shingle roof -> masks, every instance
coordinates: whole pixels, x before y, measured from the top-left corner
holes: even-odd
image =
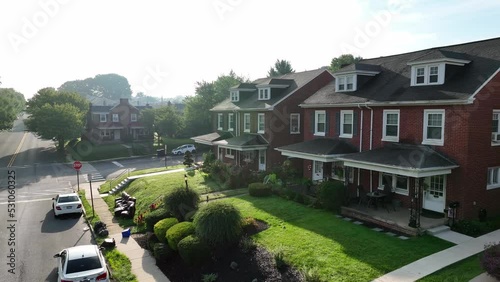
[[[456,45],[435,48],[403,54],[377,58],[361,60],[360,63],[370,65],[380,65],[381,73],[371,78],[354,92],[336,93],[334,82],[325,86],[303,102],[302,106],[329,105],[339,105],[349,103],[376,103],[397,102],[438,101],[465,101],[492,75],[500,68],[500,38],[492,39]],[[471,62],[463,66],[447,66],[445,82],[443,85],[423,86],[410,87],[411,66],[407,65],[409,62],[443,58],[449,58],[470,60]]]
[[[354,63],[356,64],[351,64],[342,68],[335,72],[333,73],[341,73],[355,71],[365,71],[376,72],[380,72],[381,69],[379,65],[373,65],[362,63]]]
[[[292,144],[277,148],[277,150],[282,151],[289,151],[303,153],[313,155],[337,155],[354,153],[358,151],[353,145],[345,141],[340,139],[322,138],[318,138],[310,140],[304,142]]]
[[[227,139],[218,141],[216,142],[217,144],[222,146],[223,147],[225,146],[239,148],[249,147],[262,146],[267,146],[269,143],[259,134],[244,134],[242,135]]]

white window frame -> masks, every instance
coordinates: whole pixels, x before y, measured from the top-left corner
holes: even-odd
[[[137,122],[137,114],[133,113],[132,115],[131,113],[131,122]]]
[[[300,134],[300,113],[291,113],[290,116],[290,134]],[[294,116],[295,117],[297,122],[296,127],[295,131],[294,129],[294,126],[292,120],[294,120]]]
[[[234,159],[234,150],[232,149],[226,148],[225,151],[225,157],[227,158]]]
[[[400,110],[384,110],[383,113],[383,126],[382,141],[395,142],[399,142],[400,116]],[[390,114],[397,114],[397,132],[396,136],[387,136],[387,125],[388,127],[387,120],[387,116]]]
[[[244,132],[250,132],[251,128],[251,118],[250,113],[244,113],[244,119],[243,124],[244,128]]]
[[[218,125],[217,129],[219,130],[223,130],[223,124],[224,126],[223,119],[223,113],[218,113],[217,116],[217,127]]]
[[[229,113],[228,116],[228,131],[234,131],[234,115],[233,113]]]
[[[491,138],[491,145],[494,146],[500,146],[500,110],[493,110],[492,117],[492,124],[495,119],[497,122],[497,132],[493,131],[493,127],[491,132],[492,133]],[[498,141],[495,141],[496,140]]]
[[[102,136],[109,137],[110,135],[110,130],[106,129],[101,129],[100,131],[100,135]]]
[[[498,166],[496,167],[490,167],[488,168],[487,177],[487,186],[486,188],[487,190],[500,188],[500,167]]]
[[[99,114],[100,116],[100,122],[107,122],[107,114],[104,114],[103,113]]]
[[[325,136],[326,132],[326,121],[327,123],[326,116],[326,111],[324,110],[317,110],[316,112],[315,110],[314,131],[314,135],[317,136]],[[319,131],[319,118],[320,116],[324,116],[324,126],[323,131]]]
[[[347,138],[351,138],[353,137],[354,129],[354,117],[353,110],[341,110],[340,117],[340,136],[338,137]],[[351,115],[351,133],[344,133],[344,125],[345,115]]]
[[[119,118],[118,114],[112,114],[112,121],[115,122],[119,122]]]
[[[336,162],[332,162],[331,173],[331,178],[334,179],[345,182],[345,167],[343,161],[334,161]],[[348,175],[349,173],[349,183],[354,183],[354,168],[352,167],[347,167],[347,170],[349,170]],[[336,174],[337,169],[341,169],[343,170],[343,174],[341,178],[341,176]]]
[[[231,90],[233,91],[230,91],[230,98],[231,102],[238,102],[239,100],[239,91],[235,90]]]
[[[265,131],[265,114],[263,113],[258,113],[257,119],[258,123],[257,124],[258,128],[257,129],[257,133],[264,133]]]
[[[379,184],[378,189],[380,190],[384,190],[383,182],[382,181],[384,173],[386,175],[390,175],[391,177],[391,183],[392,192],[394,192],[397,194],[404,195],[408,196],[410,187],[409,186],[410,180],[409,182],[409,177],[401,175],[391,174],[389,173],[379,172]],[[406,189],[401,187],[397,187],[397,177],[402,177],[406,178],[406,181],[407,185]]]
[[[423,133],[423,139],[422,144],[429,145],[443,146],[444,145],[445,123],[445,110],[443,109],[435,109],[431,110],[424,110],[424,114]],[[439,114],[442,116],[441,127],[441,139],[432,139],[427,136],[428,120],[429,122],[428,118],[430,114]]]
[[[269,87],[265,88],[259,88],[258,91],[258,100],[269,100],[270,98],[271,88]]]
[[[355,74],[352,74],[348,75],[336,76],[336,92],[349,92],[356,91],[357,79],[357,75]],[[352,85],[351,88],[348,88],[349,85]]]
[[[411,73],[411,86],[437,85],[444,84],[445,68],[445,63],[441,63],[439,64],[418,65],[412,66]],[[433,75],[437,75],[437,81],[435,82],[430,82],[431,72],[431,68],[434,68],[432,67],[437,67],[437,74],[433,74]],[[417,77],[423,77],[424,78],[423,82],[419,83],[417,83]],[[418,72],[419,69],[423,69],[423,75],[422,75],[417,76]]]

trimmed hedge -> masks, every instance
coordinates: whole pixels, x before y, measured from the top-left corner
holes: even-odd
[[[178,243],[178,250],[179,254],[184,261],[185,262],[190,265],[199,265],[210,258],[211,255],[209,246],[197,237],[193,235],[189,235],[183,239]]]
[[[193,221],[196,233],[199,238],[212,247],[228,247],[238,242],[242,233],[242,217],[240,212],[234,205],[224,202],[216,201],[214,202],[210,202],[202,206],[196,214]]]
[[[198,208],[199,200],[199,194],[189,186],[187,190],[184,186],[179,186],[172,191],[164,197],[164,203],[168,211],[175,217],[179,220],[184,220],[184,216],[188,213]]]
[[[176,251],[177,249],[177,245],[180,241],[186,237],[195,233],[194,223],[190,222],[182,222],[176,224],[166,231],[166,236],[165,236],[170,248]]]
[[[252,183],[248,185],[249,193],[250,195],[256,197],[261,197],[270,196],[272,193],[272,187],[271,185],[258,182],[254,183]]]
[[[157,243],[153,245],[153,256],[154,256],[156,260],[162,261],[166,261],[168,258],[174,254],[174,250],[170,249],[168,245],[164,243]]]
[[[159,241],[163,243],[167,243],[166,234],[166,233],[170,228],[178,223],[178,220],[175,218],[165,218],[165,219],[158,221],[154,226],[154,233]]]
[[[169,211],[163,208],[159,208],[155,210],[146,214],[145,218],[144,218],[146,225],[148,231],[153,231],[154,229],[154,225],[159,221],[166,218],[171,217],[171,215]]]
[[[321,204],[323,208],[330,211],[339,212],[345,198],[346,188],[342,182],[338,181],[325,181],[320,184],[317,193],[317,197]]]

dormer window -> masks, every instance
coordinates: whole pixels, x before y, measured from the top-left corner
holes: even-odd
[[[356,89],[356,77],[355,73],[350,75],[338,76],[336,78],[336,91],[340,92],[345,91],[355,91]]]
[[[239,91],[231,91],[230,94],[230,98],[231,102],[238,102],[239,100]]]
[[[260,87],[259,92],[258,100],[269,100],[270,98],[270,88],[261,88]]]
[[[435,64],[431,65],[424,65],[412,66],[412,71],[411,84],[412,86],[433,85],[437,85],[444,84],[445,64]]]

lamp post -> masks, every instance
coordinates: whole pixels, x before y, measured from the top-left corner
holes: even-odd
[[[188,179],[187,174],[184,174],[184,179],[186,187],[186,190],[188,190]]]

